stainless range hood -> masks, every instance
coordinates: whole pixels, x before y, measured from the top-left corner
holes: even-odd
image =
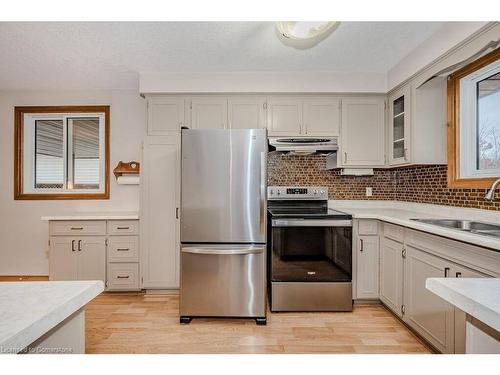
[[[297,154],[304,154],[323,153],[328,154],[337,151],[338,147],[338,142],[337,138],[319,137],[269,137],[269,151],[286,152]]]

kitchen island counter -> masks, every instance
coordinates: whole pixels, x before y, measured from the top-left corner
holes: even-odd
[[[25,351],[37,353],[85,353],[85,335],[84,306],[104,290],[104,285],[102,281],[48,281],[46,282],[6,282],[0,283],[0,353],[11,354]]]

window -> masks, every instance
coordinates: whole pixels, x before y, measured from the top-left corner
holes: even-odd
[[[449,107],[448,111],[449,123],[448,150],[449,160],[448,177],[449,187],[488,188],[494,180],[500,176],[500,50],[496,50],[461,69],[449,77],[448,90],[448,97]]]
[[[80,106],[78,107],[15,107],[15,199],[109,199],[109,106]]]

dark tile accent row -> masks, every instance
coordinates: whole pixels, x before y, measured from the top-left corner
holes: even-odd
[[[423,165],[388,169],[374,169],[374,176],[344,176],[340,174],[340,170],[326,170],[326,160],[324,156],[316,155],[301,156],[276,153],[270,153],[268,160],[268,185],[283,186],[287,185],[324,186],[329,187],[329,199],[364,200],[396,200],[412,202],[437,204],[461,207],[479,208],[500,211],[499,192],[495,202],[488,202],[484,198],[487,189],[452,189],[447,187],[447,165]],[[373,187],[373,197],[365,197],[365,187]]]

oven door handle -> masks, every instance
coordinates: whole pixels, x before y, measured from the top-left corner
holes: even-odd
[[[352,227],[352,220],[342,220],[304,219],[273,219],[272,222],[272,227]]]

